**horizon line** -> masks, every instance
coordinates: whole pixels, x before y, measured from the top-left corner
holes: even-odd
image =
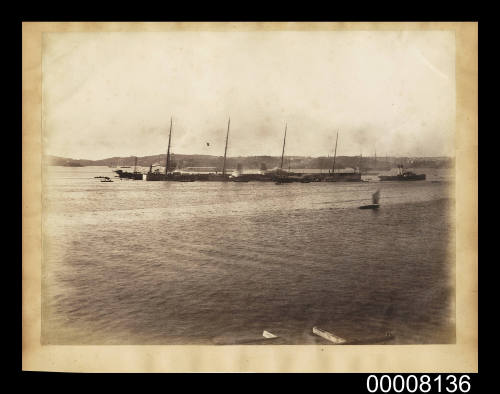
[[[416,155],[404,155],[400,156],[390,155],[361,155],[337,155],[337,157],[353,157],[374,158],[382,160],[386,158],[454,158],[454,155],[438,155],[434,156]],[[45,154],[44,152],[43,156],[48,157],[55,157],[65,159],[74,160],[99,161],[113,159],[124,159],[137,157],[138,159],[155,156],[166,156],[166,153],[162,153],[139,156],[134,155],[122,156],[111,156],[99,159],[75,158],[63,156],[59,156],[54,154]],[[181,155],[186,156],[195,156],[218,157],[222,157],[225,155],[219,155],[195,153],[171,153],[171,156]],[[240,158],[263,157],[273,157],[280,158],[280,155],[267,155],[263,154],[259,155],[248,155],[228,156],[228,158]],[[284,156],[287,157],[321,158],[328,158],[332,156],[326,155],[313,156],[311,155],[289,154]]]

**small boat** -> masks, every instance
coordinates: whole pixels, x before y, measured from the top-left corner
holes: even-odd
[[[344,344],[349,345],[362,345],[379,343],[393,340],[396,337],[390,332],[386,332],[385,335],[366,337],[358,339],[355,339],[349,340]]]
[[[361,206],[360,205],[359,209],[378,209],[379,207],[380,190],[377,190],[372,196],[372,204]]]
[[[266,330],[264,330],[262,336],[265,338],[270,339],[277,338],[279,337]]]
[[[371,344],[389,341],[394,339],[394,335],[390,332],[386,332],[385,335],[375,336],[353,339],[346,339],[339,336],[331,332],[326,331],[321,329],[317,327],[313,327],[313,333],[332,343],[336,345],[352,345]]]
[[[347,342],[347,340],[336,335],[332,333],[321,329],[317,327],[313,327],[312,332],[317,335],[335,344],[343,344]]]

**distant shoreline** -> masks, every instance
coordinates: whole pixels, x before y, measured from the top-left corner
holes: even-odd
[[[363,171],[386,171],[398,165],[402,165],[408,168],[453,168],[456,160],[452,157],[403,157],[387,156],[383,157],[369,156],[337,156],[335,166],[337,170],[349,168],[359,168]],[[289,156],[284,157],[283,164],[280,156],[250,156],[228,157],[226,161],[228,167],[233,168],[258,169],[263,170],[281,167],[295,169],[320,169],[327,170],[333,168],[333,157],[323,156],[314,157],[306,156]],[[137,157],[133,156],[127,157],[114,157],[98,160],[75,159],[53,156],[45,156],[46,164],[53,166],[84,167],[84,166],[133,167],[136,159],[138,167],[161,167],[165,165],[166,159],[166,154],[151,156]],[[177,168],[198,167],[207,167],[222,168],[223,156],[172,154],[172,161]]]

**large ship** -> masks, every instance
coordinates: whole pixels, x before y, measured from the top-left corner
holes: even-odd
[[[146,175],[146,180],[149,181],[161,181],[165,180],[165,174],[161,172],[159,168],[156,168],[153,172],[153,164],[151,164],[150,168],[147,174]]]
[[[380,181],[410,181],[425,180],[427,175],[423,174],[416,174],[413,172],[404,170],[404,169],[403,165],[398,165],[398,174],[394,175],[380,175],[379,177]]]
[[[157,168],[154,172],[152,168],[153,166],[151,164],[149,171],[146,175],[146,181],[165,181],[170,179],[173,175],[171,171],[173,169],[170,156],[171,137],[172,129],[172,118],[171,118],[168,144],[166,161],[165,168],[165,174],[161,173]],[[170,170],[170,175],[169,173]]]
[[[286,122],[285,127],[283,145],[281,158],[280,167],[273,176],[273,180],[275,181],[275,184],[279,185],[285,183],[290,183],[294,182],[294,178],[290,176],[290,173],[283,170],[283,164],[285,148],[286,140],[287,128],[287,124]]]
[[[335,168],[338,139],[338,131],[335,146],[335,151],[333,159],[333,163],[331,171],[327,174],[301,174],[283,170],[283,163],[285,147],[287,126],[285,129],[282,154],[280,167],[272,177],[276,184],[299,182],[303,183],[318,182],[361,182],[361,172],[355,170],[352,172],[340,172]]]
[[[338,140],[338,131],[337,131],[334,155],[332,169],[330,173],[322,177],[323,182],[361,182],[361,171],[347,172],[335,172],[335,168],[336,156]]]
[[[217,175],[212,174],[209,178],[209,180],[218,181],[224,181],[224,182],[229,180],[229,174],[226,173],[226,160],[227,156],[228,140],[230,128],[230,116],[228,119],[228,124],[226,136],[224,155],[222,170],[222,174],[215,174]]]
[[[360,182],[361,180],[361,173],[355,172],[347,173],[341,172],[336,172],[338,173],[333,173],[328,175],[323,178],[323,181],[328,182]]]
[[[226,157],[230,122],[230,118],[228,121],[228,128],[226,136],[226,142],[222,172],[221,174],[213,173],[183,173],[179,171],[174,171],[177,165],[171,159],[171,151],[172,119],[171,117],[169,136],[166,160],[165,169],[165,173],[163,173],[158,169],[153,170],[153,165],[150,166],[150,170],[146,175],[146,181],[171,181],[182,182],[205,181],[226,181],[229,177],[226,173]],[[191,170],[196,170],[195,168],[191,168]]]

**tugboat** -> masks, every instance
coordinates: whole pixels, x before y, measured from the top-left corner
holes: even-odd
[[[396,175],[380,175],[379,177],[380,181],[410,181],[425,180],[427,175],[423,174],[416,174],[410,171],[405,171],[403,165],[398,165],[398,174]]]

